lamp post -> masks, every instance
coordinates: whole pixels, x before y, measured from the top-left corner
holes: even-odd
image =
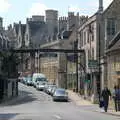
[[[98,25],[99,31],[98,29],[99,33],[99,54],[98,67],[99,71],[98,69],[99,76],[98,74],[98,79],[99,79],[97,83],[97,90],[99,97],[99,101],[100,101],[101,87],[101,67],[100,63],[101,51],[101,45],[100,38],[101,34],[100,33],[101,29],[100,26],[100,22]]]
[[[78,53],[74,53],[74,58],[76,65],[76,92],[78,92]],[[78,38],[75,42],[74,40],[74,50],[77,50],[78,48]]]

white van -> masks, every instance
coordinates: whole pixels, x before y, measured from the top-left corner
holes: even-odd
[[[46,76],[44,74],[40,73],[34,73],[32,77],[33,85],[35,87],[36,87],[37,81],[37,79],[41,80],[39,79],[45,79],[47,82]]]

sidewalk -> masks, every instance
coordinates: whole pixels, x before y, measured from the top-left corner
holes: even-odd
[[[75,102],[76,105],[80,105],[84,106],[93,105],[90,101],[85,100],[76,93],[70,90],[67,90],[69,98],[74,102]]]
[[[95,109],[94,112],[99,112],[105,114],[107,114],[115,116],[119,116],[120,118],[120,112],[116,112],[115,110],[109,109],[107,113],[105,113],[103,109],[100,109],[98,105],[95,104],[91,104],[93,103],[87,100],[85,100],[80,96],[76,93],[70,90],[67,90],[69,98],[77,105],[80,106],[94,106]],[[98,109],[97,107],[98,106]],[[97,108],[97,109],[96,110],[96,108]]]
[[[11,105],[23,100],[24,100],[24,99],[26,96],[27,95],[22,92],[20,90],[18,96],[16,96],[6,101],[4,101],[0,104],[1,108],[3,106]]]

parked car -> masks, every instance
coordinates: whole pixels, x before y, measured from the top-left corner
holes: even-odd
[[[48,84],[47,91],[46,89],[47,94],[52,95],[52,90],[55,86],[56,88],[56,85],[50,84],[49,86]]]
[[[41,78],[43,78],[42,81],[43,79],[47,81],[46,76],[44,74],[40,73],[34,73],[32,77],[33,85],[35,88],[37,83],[37,82],[41,80]]]
[[[57,86],[53,86],[52,90],[51,91],[51,92],[52,97],[54,93],[57,88]]]
[[[24,77],[18,77],[18,82],[22,82],[23,78]]]
[[[53,95],[53,101],[68,101],[68,94],[65,89],[61,88],[57,88],[59,89],[56,89]]]
[[[42,81],[44,82],[37,82],[36,87],[37,90],[42,90],[42,92],[45,88],[45,84],[46,86],[47,82]]]
[[[32,86],[33,85],[32,78],[33,77],[27,77],[27,82],[26,82],[28,86]]]
[[[36,78],[35,83],[34,82],[35,89],[39,84],[43,83],[47,83],[47,82],[46,78]]]
[[[27,83],[27,77],[23,77],[22,83],[26,85]]]

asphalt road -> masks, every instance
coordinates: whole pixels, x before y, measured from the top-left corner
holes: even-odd
[[[15,100],[9,102],[5,104],[0,106],[0,120],[119,120],[120,118],[118,117],[113,116],[104,114],[103,113],[95,112],[96,107],[92,106],[76,106],[72,101],[68,102],[53,102],[51,96],[50,96],[43,92],[38,91],[34,88],[32,87],[28,87],[22,84],[19,84],[19,97]]]

